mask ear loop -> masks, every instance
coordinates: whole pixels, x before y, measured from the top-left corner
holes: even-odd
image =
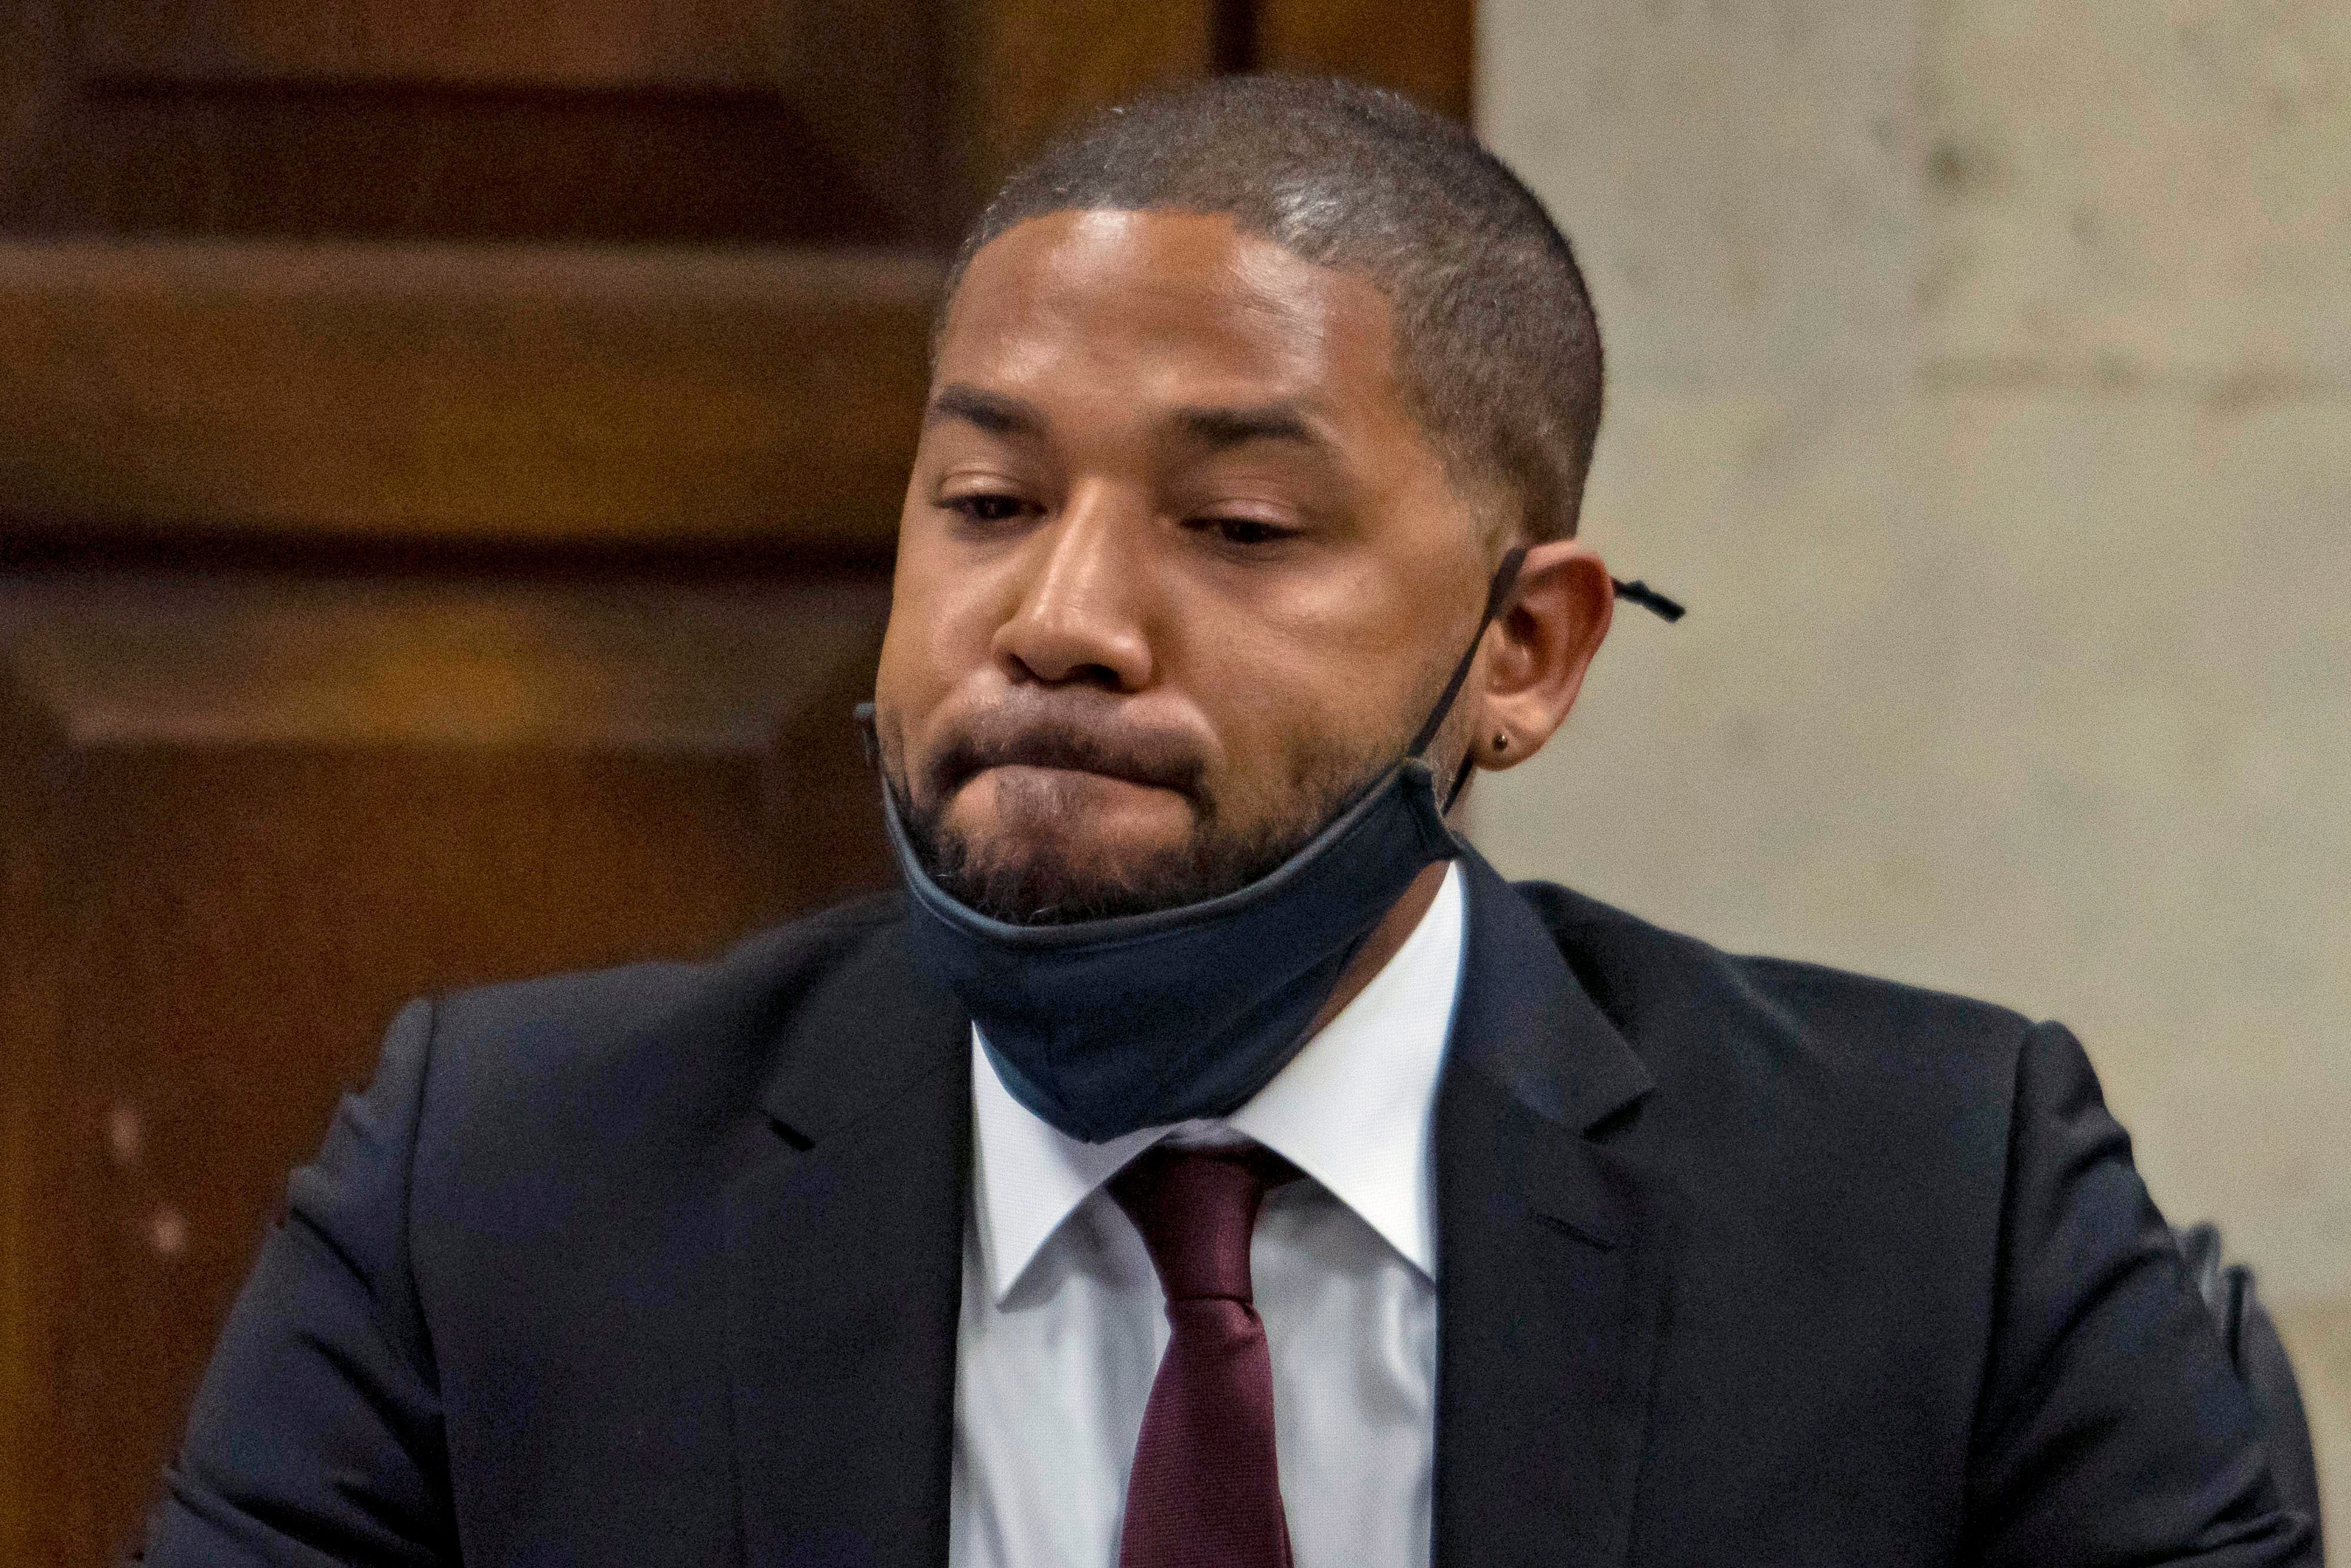
[[[1683,605],[1639,580],[1629,581],[1611,578],[1618,598],[1650,611],[1669,624],[1680,620],[1687,612]]]
[[[1508,602],[1529,549],[1519,545],[1506,553],[1493,576],[1481,618],[1466,652],[1457,664],[1444,690],[1408,750],[1408,757],[1419,759],[1435,737],[1468,675],[1483,636]],[[1466,754],[1443,801],[1441,811],[1449,811],[1466,784],[1472,763],[1470,756]]]
[[[1467,678],[1485,633],[1508,604],[1530,547],[1518,546],[1507,552],[1496,570],[1476,633],[1407,755],[1419,758],[1436,736]],[[1610,579],[1619,596],[1654,612],[1669,623],[1678,621],[1686,612],[1682,605],[1638,580]],[[1466,751],[1444,798],[1440,813],[1449,813],[1466,785],[1474,764],[1474,752]]]

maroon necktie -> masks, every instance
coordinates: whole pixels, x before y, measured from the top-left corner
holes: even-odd
[[[1165,1291],[1171,1336],[1148,1400],[1128,1484],[1119,1560],[1120,1568],[1288,1568],[1292,1559],[1278,1481],[1271,1369],[1264,1327],[1252,1303],[1249,1241],[1265,1191],[1299,1173],[1286,1162],[1260,1148],[1178,1150],[1161,1144],[1115,1176],[1109,1189],[1144,1239]]]

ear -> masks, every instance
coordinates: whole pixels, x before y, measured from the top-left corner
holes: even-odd
[[[1543,747],[1565,719],[1579,694],[1584,675],[1612,623],[1614,591],[1604,560],[1579,540],[1568,539],[1536,545],[1527,553],[1509,607],[1488,632],[1476,691],[1476,727],[1470,737],[1470,755],[1480,768],[1506,768],[1526,759]]]

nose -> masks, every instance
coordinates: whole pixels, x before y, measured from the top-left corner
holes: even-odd
[[[1018,605],[994,638],[993,652],[1012,679],[1050,685],[1081,684],[1113,692],[1138,692],[1152,680],[1151,645],[1145,621],[1147,529],[1110,486],[1089,485],[1073,491],[1059,517],[1036,535],[1036,550]]]

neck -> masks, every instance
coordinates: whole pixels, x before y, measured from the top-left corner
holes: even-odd
[[[1307,1033],[1310,1040],[1340,1013],[1396,955],[1432,905],[1452,862],[1441,860],[1424,868],[1353,955],[1328,999],[1317,1013]]]

